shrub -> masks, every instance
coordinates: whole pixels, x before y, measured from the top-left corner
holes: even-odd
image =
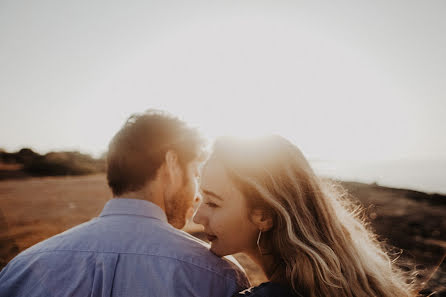
[[[53,176],[76,175],[82,175],[96,173],[105,171],[105,159],[95,159],[88,155],[77,152],[52,152],[45,155],[34,158],[24,164],[24,170],[29,174],[35,176]]]

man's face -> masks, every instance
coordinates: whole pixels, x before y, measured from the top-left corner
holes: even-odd
[[[173,227],[180,229],[185,226],[187,219],[187,214],[190,213],[193,208],[193,202],[197,194],[198,187],[199,167],[202,163],[198,161],[191,161],[184,169],[178,165],[177,177],[170,186],[173,188],[173,194],[165,198],[165,210],[168,221]]]

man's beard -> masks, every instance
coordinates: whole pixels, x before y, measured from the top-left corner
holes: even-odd
[[[179,191],[172,196],[169,200],[165,202],[165,210],[168,221],[172,226],[178,229],[182,229],[186,223],[186,215],[189,208],[192,207],[192,203],[193,197],[191,199],[191,192],[190,194],[185,185]]]

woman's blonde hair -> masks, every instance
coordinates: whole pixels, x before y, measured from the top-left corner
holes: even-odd
[[[259,208],[270,213],[274,222],[274,227],[263,235],[270,245],[271,251],[278,261],[282,262],[285,268],[286,280],[296,293],[309,297],[342,296],[356,297],[385,296],[394,297],[417,296],[414,287],[406,282],[406,277],[392,262],[374,234],[366,226],[357,205],[352,204],[339,189],[321,181],[314,173],[306,159],[297,147],[282,137],[274,135],[249,141],[227,137],[217,139],[211,158],[221,161],[228,175],[247,200],[249,210]]]

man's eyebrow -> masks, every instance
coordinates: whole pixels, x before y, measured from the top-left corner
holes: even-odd
[[[216,198],[223,201],[223,198],[220,196],[211,191],[207,190],[201,188],[201,191],[205,194]]]

